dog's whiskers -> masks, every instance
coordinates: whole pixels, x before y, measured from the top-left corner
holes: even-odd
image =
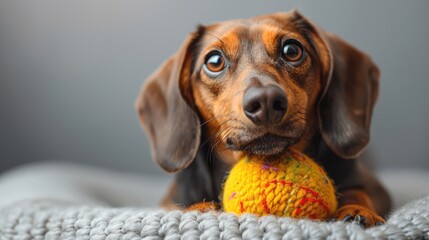
[[[201,127],[208,123],[208,122],[224,117],[229,116],[235,113],[232,112],[230,113],[221,115],[217,115],[212,118],[209,119],[202,123],[200,126]]]
[[[231,128],[227,128],[223,130],[218,134],[217,135],[215,139],[214,138],[214,142],[211,147],[211,148],[208,153],[209,157],[208,155],[209,164],[213,164],[214,163],[213,158],[213,153],[216,146],[224,140],[224,138],[222,138],[222,133],[225,133],[224,136],[228,134],[229,134],[230,131],[234,129]]]
[[[206,140],[203,143],[202,142],[200,147],[202,147],[206,144],[211,140],[213,140],[217,138],[221,132],[220,132],[216,134],[211,136],[208,136]],[[227,119],[226,121],[222,122],[218,125],[218,129],[222,126],[229,122],[230,121],[234,120],[232,119]]]

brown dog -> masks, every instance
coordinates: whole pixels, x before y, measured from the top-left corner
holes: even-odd
[[[356,159],[368,143],[372,110],[378,94],[379,71],[369,57],[337,37],[321,30],[297,12],[293,11],[256,17],[246,20],[234,20],[201,27],[189,36],[177,54],[170,58],[145,83],[136,104],[142,124],[150,140],[153,159],[167,172],[177,172],[176,179],[163,204],[188,206],[201,202],[217,202],[224,176],[241,154],[256,155],[267,159],[276,158],[291,146],[306,153],[324,167],[336,184],[339,195],[340,207],[334,217],[368,226],[383,222],[382,217],[390,208],[390,200],[386,192],[378,182]]]

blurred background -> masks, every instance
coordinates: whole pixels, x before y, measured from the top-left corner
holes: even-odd
[[[367,153],[374,161],[373,166],[378,169],[394,169],[415,168],[429,171],[429,83],[428,79],[429,61],[429,14],[429,1],[394,1],[390,0],[376,1],[255,1],[183,1],[151,0],[145,1],[79,0],[69,1],[47,0],[30,1],[14,0],[2,0],[0,4],[0,172],[23,163],[51,160],[82,163],[94,166],[136,173],[160,175],[164,173],[151,160],[148,142],[139,124],[133,105],[143,80],[168,57],[176,51],[189,32],[193,31],[198,24],[205,24],[235,18],[245,18],[267,13],[290,10],[296,8],[323,28],[335,33],[362,50],[370,54],[382,71],[381,92],[373,118],[371,143]]]

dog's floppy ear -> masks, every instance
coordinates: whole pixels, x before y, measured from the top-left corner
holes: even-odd
[[[368,56],[345,42],[336,36],[326,33],[317,27],[295,10],[290,15],[290,21],[305,32],[314,46],[316,56],[319,60],[319,64],[321,79],[321,84],[323,88],[320,98],[318,108],[319,123],[322,137],[331,150],[338,156],[347,159],[354,158],[358,156],[368,143],[372,111],[378,95],[379,75],[379,71],[377,67]]]
[[[324,38],[328,45],[332,56],[331,74],[319,103],[319,120],[322,136],[324,140],[332,151],[339,156],[346,159],[356,158],[366,146],[369,141],[369,134],[372,112],[378,95],[379,77],[379,71],[376,65],[372,61],[369,56],[361,52],[334,35],[325,34]]]
[[[169,172],[176,172],[185,168],[192,162],[195,157],[200,144],[200,121],[192,106],[187,103],[192,101],[184,99],[190,97],[190,79],[192,59],[192,51],[199,38],[199,33],[193,33],[187,39],[179,50],[178,53],[165,62],[162,66],[145,81],[135,104],[142,125],[150,141],[152,157],[162,168]]]

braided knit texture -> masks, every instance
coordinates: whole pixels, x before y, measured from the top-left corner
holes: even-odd
[[[240,160],[232,169],[224,185],[223,199],[222,200],[225,211],[239,214],[244,213],[252,213],[258,215],[273,215],[298,218],[323,219],[328,219],[335,211],[337,207],[337,202],[334,187],[331,181],[321,166],[317,165],[314,161],[304,154],[291,149],[281,160],[267,162],[247,157],[247,156]]]
[[[98,208],[71,206],[50,201],[31,201],[15,204],[11,207],[0,210],[0,240],[19,239],[101,239],[130,239],[134,240],[141,239],[327,239],[429,239],[429,196],[417,200],[393,212],[386,224],[365,230],[356,224],[339,222],[319,222],[307,220],[299,220],[269,216],[258,217],[250,214],[238,216],[228,213],[207,213],[155,210]]]

